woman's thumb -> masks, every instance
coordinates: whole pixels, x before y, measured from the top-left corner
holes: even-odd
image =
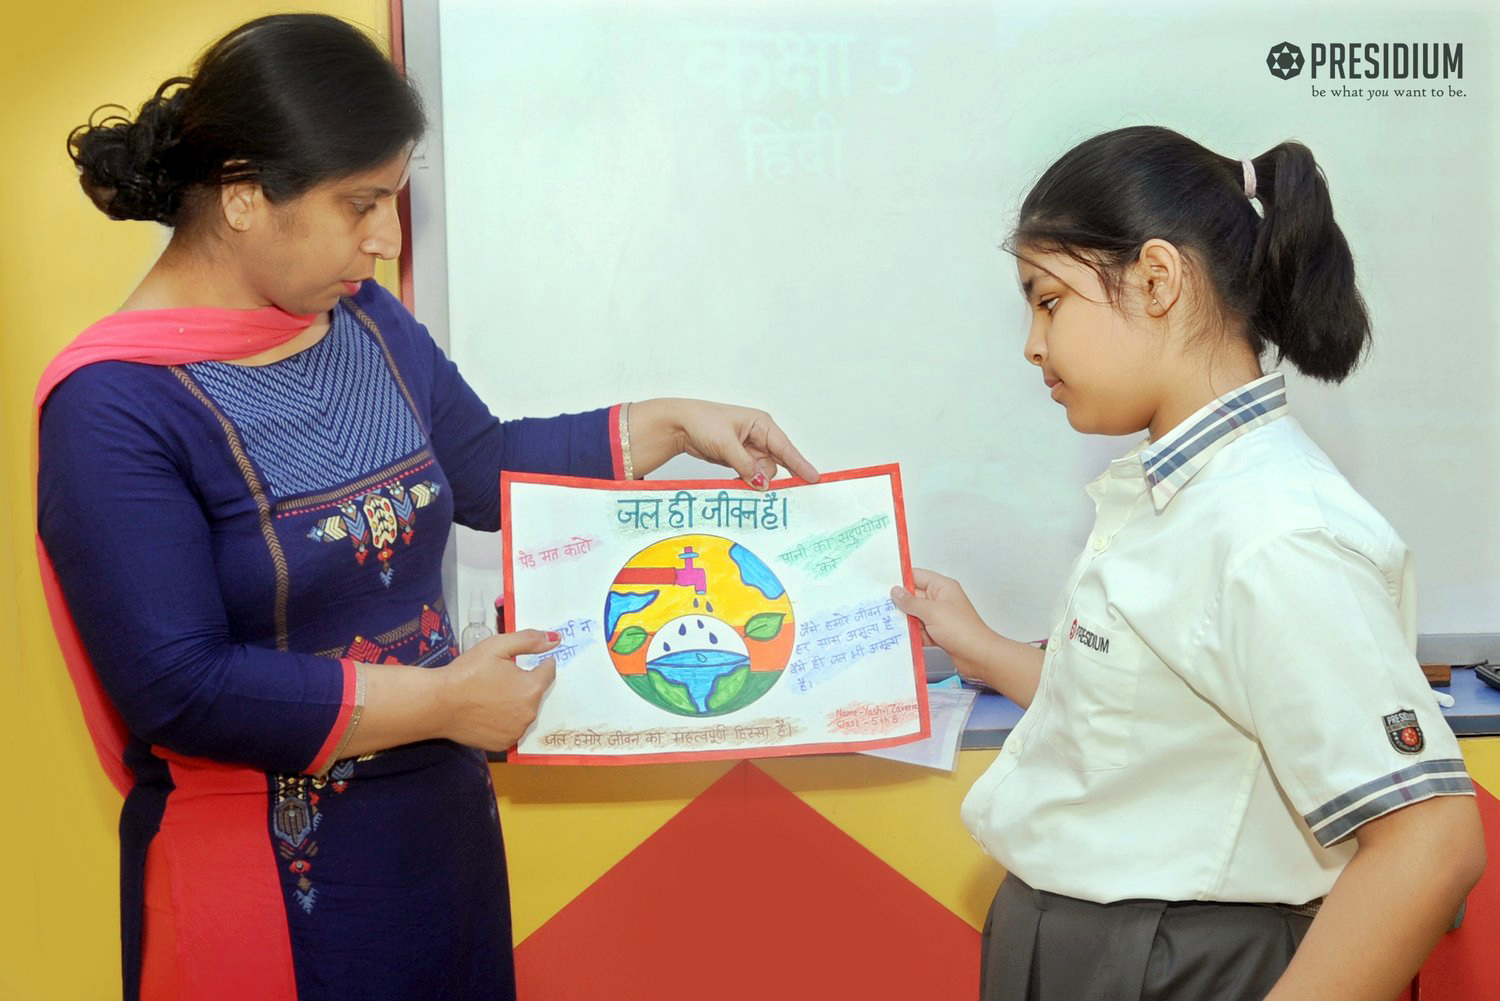
[[[502,658],[514,660],[519,655],[543,653],[559,644],[561,638],[558,634],[532,629],[527,629],[490,638],[483,641],[494,648],[493,652]]]

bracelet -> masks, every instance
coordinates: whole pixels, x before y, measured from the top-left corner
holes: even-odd
[[[626,402],[621,406],[619,420],[619,434],[621,445],[622,463],[625,481],[634,480],[634,475],[629,432],[629,415],[630,403]]]
[[[336,763],[343,758],[345,749],[348,745],[361,719],[366,699],[366,676],[363,663],[355,663],[356,677],[354,703],[349,720],[341,740],[322,771],[314,777],[326,777]]]

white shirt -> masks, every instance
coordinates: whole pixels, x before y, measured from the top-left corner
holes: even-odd
[[[1102,902],[1132,898],[1302,903],[1325,895],[1354,849],[1350,837],[1360,825],[1409,803],[1444,794],[1473,794],[1454,736],[1442,717],[1415,658],[1414,584],[1410,556],[1387,522],[1355,492],[1287,411],[1283,376],[1272,373],[1219,398],[1162,437],[1120,458],[1087,491],[1098,507],[1094,530],[1065,587],[1034,700],[994,762],[965,798],[961,816],[982,846],[1005,867],[1036,888]]]

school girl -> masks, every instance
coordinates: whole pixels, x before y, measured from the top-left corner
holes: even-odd
[[[1091,138],[1061,157],[1026,196],[1011,244],[1032,318],[1024,353],[1078,432],[1148,435],[1086,489],[1098,509],[1094,528],[1063,589],[1045,652],[990,631],[954,580],[919,569],[914,593],[897,588],[892,597],[960,669],[1027,708],[997,759],[966,797],[961,816],[978,841],[1007,871],[983,934],[982,996],[987,1001],[1320,999],[1391,1001],[1409,980],[1480,875],[1485,857],[1472,783],[1414,657],[1415,619],[1412,557],[1387,523],[1350,485],[1292,417],[1282,374],[1261,371],[1267,352],[1320,380],[1342,381],[1369,345],[1369,323],[1323,176],[1307,147],[1289,141],[1251,160],[1227,159],[1164,127],[1130,127]]]

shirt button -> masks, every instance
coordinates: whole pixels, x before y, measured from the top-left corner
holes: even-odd
[[[1107,537],[1100,535],[1093,537],[1091,542],[1092,548],[1095,552],[1102,552],[1107,546],[1109,541]]]
[[[1022,750],[1024,745],[1024,738],[1013,734],[1005,740],[1005,744],[1006,748],[1015,754],[1019,754]]]

